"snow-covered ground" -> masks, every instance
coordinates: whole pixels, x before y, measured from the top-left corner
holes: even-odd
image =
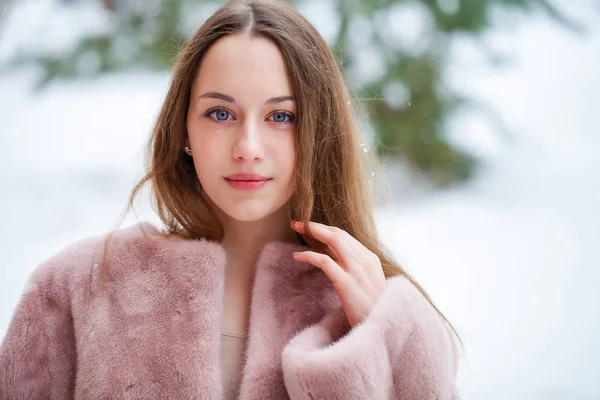
[[[499,29],[486,36],[485,41],[513,57],[513,63],[498,69],[487,66],[467,39],[454,42],[454,61],[448,72],[449,84],[494,106],[511,133],[507,140],[498,135],[478,110],[465,110],[450,123],[454,140],[485,157],[484,167],[472,182],[456,190],[405,199],[377,212],[378,224],[385,242],[424,286],[459,331],[466,346],[458,381],[463,399],[600,399],[600,271],[599,227],[600,215],[600,10],[590,0],[564,9],[587,24],[589,33],[577,37],[540,18],[524,20],[509,29]],[[169,76],[165,73],[131,72],[96,79],[55,83],[39,94],[29,91],[36,71],[22,70],[0,75],[0,185],[2,192],[0,199],[0,251],[4,260],[0,272],[0,338],[4,334],[27,277],[39,263],[74,240],[112,229],[142,168],[142,148],[167,88]],[[140,219],[157,220],[142,204]],[[131,213],[123,226],[136,222]]]

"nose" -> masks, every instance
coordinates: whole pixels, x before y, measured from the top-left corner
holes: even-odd
[[[233,157],[237,160],[251,162],[255,160],[261,160],[264,158],[265,150],[260,131],[256,123],[250,120],[247,120],[241,125],[233,147]]]

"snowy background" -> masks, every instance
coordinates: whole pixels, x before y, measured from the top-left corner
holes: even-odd
[[[462,37],[452,43],[453,62],[447,73],[448,83],[493,106],[510,131],[508,138],[498,135],[484,115],[476,109],[465,109],[449,124],[455,141],[484,157],[485,163],[476,178],[464,186],[448,191],[397,197],[394,205],[376,211],[383,239],[421,283],[458,330],[466,346],[459,375],[459,386],[462,399],[600,399],[600,232],[600,3],[584,1],[566,3],[565,12],[588,26],[586,35],[572,34],[544,18],[513,20],[499,14],[497,28],[484,37],[485,43],[513,57],[510,65],[490,67],[472,42]],[[27,277],[39,263],[74,240],[112,230],[142,169],[143,146],[167,90],[169,74],[134,71],[92,79],[52,83],[44,92],[32,92],[32,85],[40,71],[25,68],[0,74],[0,220],[0,251],[4,260],[0,269],[0,338],[4,335]],[[7,25],[0,39],[0,57],[5,57],[24,40],[45,47],[43,34],[38,41],[31,29],[44,15],[24,2],[18,18]],[[157,220],[143,203],[137,208],[140,219]],[[130,212],[123,227],[136,222]],[[67,29],[64,34],[67,38],[74,34]],[[91,24],[74,25],[94,29]],[[70,15],[56,15],[68,21]]]

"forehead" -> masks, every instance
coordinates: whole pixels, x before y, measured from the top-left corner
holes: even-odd
[[[246,97],[252,97],[256,100],[262,100],[276,96],[289,95],[293,94],[282,53],[277,45],[267,38],[245,34],[232,34],[224,37],[215,42],[208,50],[201,63],[194,84],[193,92],[218,91],[242,99]],[[255,99],[259,96],[265,99]]]

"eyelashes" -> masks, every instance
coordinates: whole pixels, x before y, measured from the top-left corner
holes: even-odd
[[[216,107],[207,111],[203,116],[208,117],[212,119],[216,122],[219,123],[223,123],[230,119],[227,118],[227,117],[231,116],[231,112],[227,109],[224,107]],[[217,115],[217,114],[221,116],[225,115],[226,119],[219,119]]]
[[[203,116],[206,117],[217,123],[224,123],[233,120],[233,114],[230,110],[222,106],[209,109]],[[289,124],[294,122],[295,118],[294,114],[286,111],[281,110],[277,110],[268,115],[268,119],[273,122],[279,125]]]
[[[273,118],[273,122],[284,124],[285,123],[292,123],[294,120],[294,115],[288,112],[282,111],[276,111],[272,113],[271,113],[269,117],[269,118],[277,116],[283,116],[284,120],[282,121],[277,121]],[[286,118],[288,119],[286,121],[285,117]]]

